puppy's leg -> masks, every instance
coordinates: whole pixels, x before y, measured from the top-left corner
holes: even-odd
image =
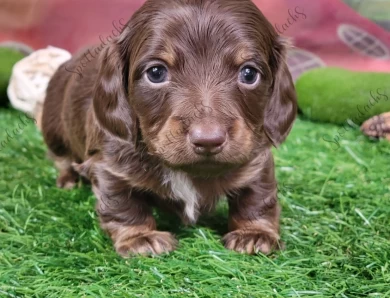
[[[59,171],[59,175],[57,179],[57,187],[66,189],[70,189],[74,188],[77,183],[79,179],[79,174],[74,170],[72,166],[72,162],[71,158],[67,157],[57,157],[53,155],[52,156],[55,162],[55,165]]]
[[[177,242],[173,235],[167,232],[161,232],[156,230],[156,223],[152,214],[152,210],[149,195],[145,193],[134,190],[130,190],[118,192],[108,191],[103,192],[98,190],[94,187],[94,192],[98,198],[97,207],[97,211],[99,215],[102,228],[107,231],[113,241],[116,250],[121,256],[126,257],[133,255],[156,255],[169,252],[175,249]]]
[[[269,197],[263,200],[257,198],[258,203],[255,203],[256,199],[256,194],[249,189],[241,197],[229,198],[230,211],[229,218],[229,233],[223,239],[226,248],[242,253],[254,254],[259,252],[267,254],[278,248],[279,234],[279,207],[276,201],[276,197]],[[263,206],[269,203],[269,207]],[[267,203],[263,203],[260,201],[267,201]]]
[[[238,193],[228,197],[229,207],[229,233],[223,239],[226,248],[242,253],[253,254],[259,252],[266,254],[270,253],[274,250],[279,248],[279,224],[280,208],[277,199],[277,187],[274,175],[273,162],[269,161],[271,166],[266,168],[263,172],[258,182],[242,190]]]

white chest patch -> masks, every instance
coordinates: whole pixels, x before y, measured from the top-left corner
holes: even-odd
[[[198,200],[199,196],[196,189],[191,181],[185,173],[179,172],[170,171],[165,174],[164,184],[169,185],[171,189],[173,197],[172,199],[184,202],[185,204],[185,212],[187,216],[190,220],[194,222],[196,221],[195,217],[195,213],[198,207]]]

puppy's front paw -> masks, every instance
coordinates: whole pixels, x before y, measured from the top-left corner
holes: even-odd
[[[260,252],[266,255],[277,249],[281,249],[278,242],[278,238],[263,231],[259,230],[251,230],[243,229],[234,231],[233,231],[225,235],[223,239],[223,242],[226,248],[232,250],[236,251],[240,253],[253,254]]]
[[[58,188],[69,189],[67,190],[73,189],[76,185],[79,179],[79,177],[77,173],[70,171],[65,172],[61,173],[57,180],[57,186]]]
[[[118,253],[123,257],[129,257],[133,255],[157,255],[165,253],[172,251],[176,248],[178,242],[171,233],[165,232],[154,231],[150,231],[139,235],[134,237],[126,238],[120,240],[115,243],[115,247]]]

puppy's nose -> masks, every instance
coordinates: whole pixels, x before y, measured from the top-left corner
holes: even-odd
[[[193,146],[195,153],[201,155],[216,155],[222,151],[227,139],[227,134],[225,129],[220,126],[216,124],[198,124],[192,126],[189,132],[189,139]]]

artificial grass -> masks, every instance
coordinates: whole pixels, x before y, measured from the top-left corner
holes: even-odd
[[[313,69],[303,74],[296,83],[296,88],[298,96],[299,107],[304,115],[313,120],[338,124],[344,124],[349,118],[356,124],[361,124],[365,121],[374,116],[390,111],[390,73],[373,73],[355,72],[339,68],[334,68],[328,67]],[[335,82],[338,82],[336,87]]]
[[[372,142],[356,131],[346,133],[340,143],[341,147],[335,152],[333,144],[324,141],[323,136],[327,134],[329,139],[339,131],[338,126],[317,124],[299,118],[288,140],[275,154],[277,173],[281,186],[279,197],[283,208],[282,221],[282,237],[287,247],[285,251],[276,253],[269,258],[261,255],[247,256],[225,250],[220,242],[221,235],[226,231],[226,204],[222,204],[214,215],[206,217],[196,227],[184,227],[169,218],[159,217],[157,222],[161,228],[173,231],[180,241],[179,249],[169,255],[151,258],[139,257],[123,260],[114,251],[110,241],[99,228],[94,208],[94,197],[87,186],[69,192],[55,188],[56,172],[51,162],[45,158],[46,152],[40,134],[32,124],[28,126],[4,148],[0,148],[0,297],[236,297],[390,297],[389,257],[390,253],[390,144],[384,141]],[[0,142],[7,138],[6,128],[10,131],[18,126],[20,113],[0,108]]]
[[[25,55],[19,52],[12,49],[0,47],[0,107],[8,105],[8,99],[6,94],[9,81],[12,73],[12,69],[15,64],[25,56]]]

